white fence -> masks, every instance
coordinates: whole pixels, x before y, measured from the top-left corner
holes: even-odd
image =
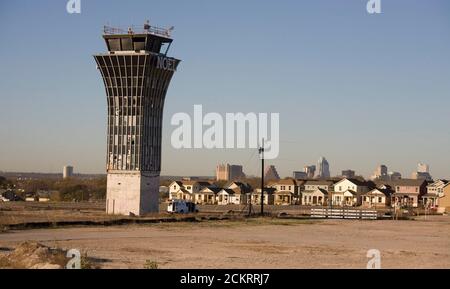
[[[313,208],[311,211],[311,218],[319,218],[342,219],[352,219],[373,220],[377,220],[377,211],[371,210],[348,209],[320,209]]]

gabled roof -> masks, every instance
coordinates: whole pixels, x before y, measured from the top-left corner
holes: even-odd
[[[357,196],[357,192],[356,192],[352,190],[346,190],[342,193],[345,195],[347,193],[349,193],[355,196],[356,194]]]
[[[315,191],[317,192],[318,191],[326,195],[328,195],[328,191],[324,189],[319,188]]]
[[[357,179],[349,178],[345,178],[341,180],[336,183],[335,185],[337,185],[342,182],[347,181],[345,180],[349,181],[357,186],[367,186],[369,185],[365,182],[361,181]]]
[[[318,188],[318,189],[311,191],[306,191],[302,193],[313,194],[315,194],[313,193],[319,192],[325,195],[328,195],[328,191],[324,189]]]
[[[430,187],[438,185],[444,185],[444,186],[448,184],[449,183],[448,181],[443,179],[438,179],[440,180],[437,180],[427,185]]]
[[[190,192],[183,188],[181,188],[175,193],[182,192],[186,194],[190,194]]]
[[[248,183],[234,181],[227,183],[225,186],[225,188],[230,188],[233,184],[240,188],[244,193],[246,192],[250,192],[252,188],[251,187]]]
[[[363,196],[368,195],[370,195],[376,192],[381,192],[379,193],[383,194],[388,197],[393,194],[393,191],[388,189],[376,189],[378,188],[374,189],[364,194],[363,195]]]
[[[211,192],[215,194],[216,194],[222,190],[221,188],[213,187],[207,187],[203,189],[198,193],[201,194],[205,194],[209,192]]]
[[[236,194],[235,193],[235,191],[231,189],[222,189],[218,192],[220,193],[225,192],[229,194],[230,195]]]
[[[180,181],[174,181],[169,185],[171,185],[175,183],[179,186],[182,186],[184,184]]]

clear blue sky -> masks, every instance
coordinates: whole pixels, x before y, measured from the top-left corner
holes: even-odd
[[[92,55],[105,50],[101,35],[102,26],[106,24],[121,26],[140,24],[149,18],[153,24],[176,27],[171,55],[183,60],[167,94],[164,125],[163,174],[188,175],[213,175],[216,162],[243,163],[248,174],[257,174],[259,162],[250,150],[176,151],[170,147],[170,117],[177,112],[192,112],[194,104],[202,104],[207,112],[279,112],[281,120],[281,151],[279,159],[273,161],[282,175],[286,176],[308,164],[314,164],[321,155],[328,157],[333,175],[348,167],[368,177],[380,162],[408,177],[418,162],[430,163],[433,176],[450,178],[450,0],[382,0],[382,15],[370,15],[365,11],[367,0],[247,1],[154,1],[82,0],[82,15],[70,15],[65,12],[66,0],[0,1],[0,22],[2,29],[0,53],[0,171],[23,171],[60,172],[64,164],[73,164],[78,172],[104,172],[106,141],[106,101],[104,89]]]

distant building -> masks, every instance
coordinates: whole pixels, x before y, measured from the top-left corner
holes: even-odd
[[[302,171],[296,171],[294,172],[293,173],[293,178],[296,179],[300,180],[302,179],[306,179],[308,178],[308,174],[306,172]]]
[[[267,181],[276,181],[280,180],[280,177],[275,167],[273,165],[266,168],[264,176],[266,182]]]
[[[419,163],[417,167],[417,172],[422,173],[427,173],[431,172],[429,170],[429,165],[421,163]]]
[[[216,168],[216,180],[219,181],[232,181],[240,179],[245,177],[245,175],[243,171],[243,167],[239,165],[219,164]]]
[[[315,177],[316,167],[317,166],[313,165],[311,166],[305,166],[304,169],[305,174],[306,172],[307,178],[311,179]]]
[[[74,168],[71,166],[64,166],[63,171],[63,178],[66,179],[72,177],[73,175]]]
[[[389,179],[389,180],[393,181],[402,179],[402,177],[401,173],[397,172],[390,172],[388,173]]]
[[[346,170],[342,171],[342,172],[341,176],[345,178],[350,178],[348,179],[354,178],[356,174],[355,171],[351,170]]]
[[[381,165],[377,167],[374,173],[371,177],[372,180],[389,180],[388,170],[387,166],[383,165]]]
[[[326,178],[330,178],[330,173],[329,164],[325,157],[321,157],[318,162],[317,170],[316,174],[316,178],[321,178],[319,179]]]
[[[430,173],[429,169],[429,165],[421,163],[419,163],[417,167],[417,171],[412,173],[411,177],[412,179],[421,180],[432,181],[433,179]]]

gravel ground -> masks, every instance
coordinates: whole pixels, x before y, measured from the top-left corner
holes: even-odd
[[[435,216],[411,221],[349,221],[345,220],[317,221],[256,219],[248,221],[222,221],[195,223],[184,223],[107,227],[89,227],[0,232],[0,254],[4,254],[24,241],[37,241],[45,245],[65,249],[75,248],[87,253],[89,257],[100,260],[102,268],[142,268],[147,261],[156,262],[160,268],[344,268],[366,268],[368,249],[378,249],[381,253],[381,267],[386,268],[450,268],[450,216]]]

